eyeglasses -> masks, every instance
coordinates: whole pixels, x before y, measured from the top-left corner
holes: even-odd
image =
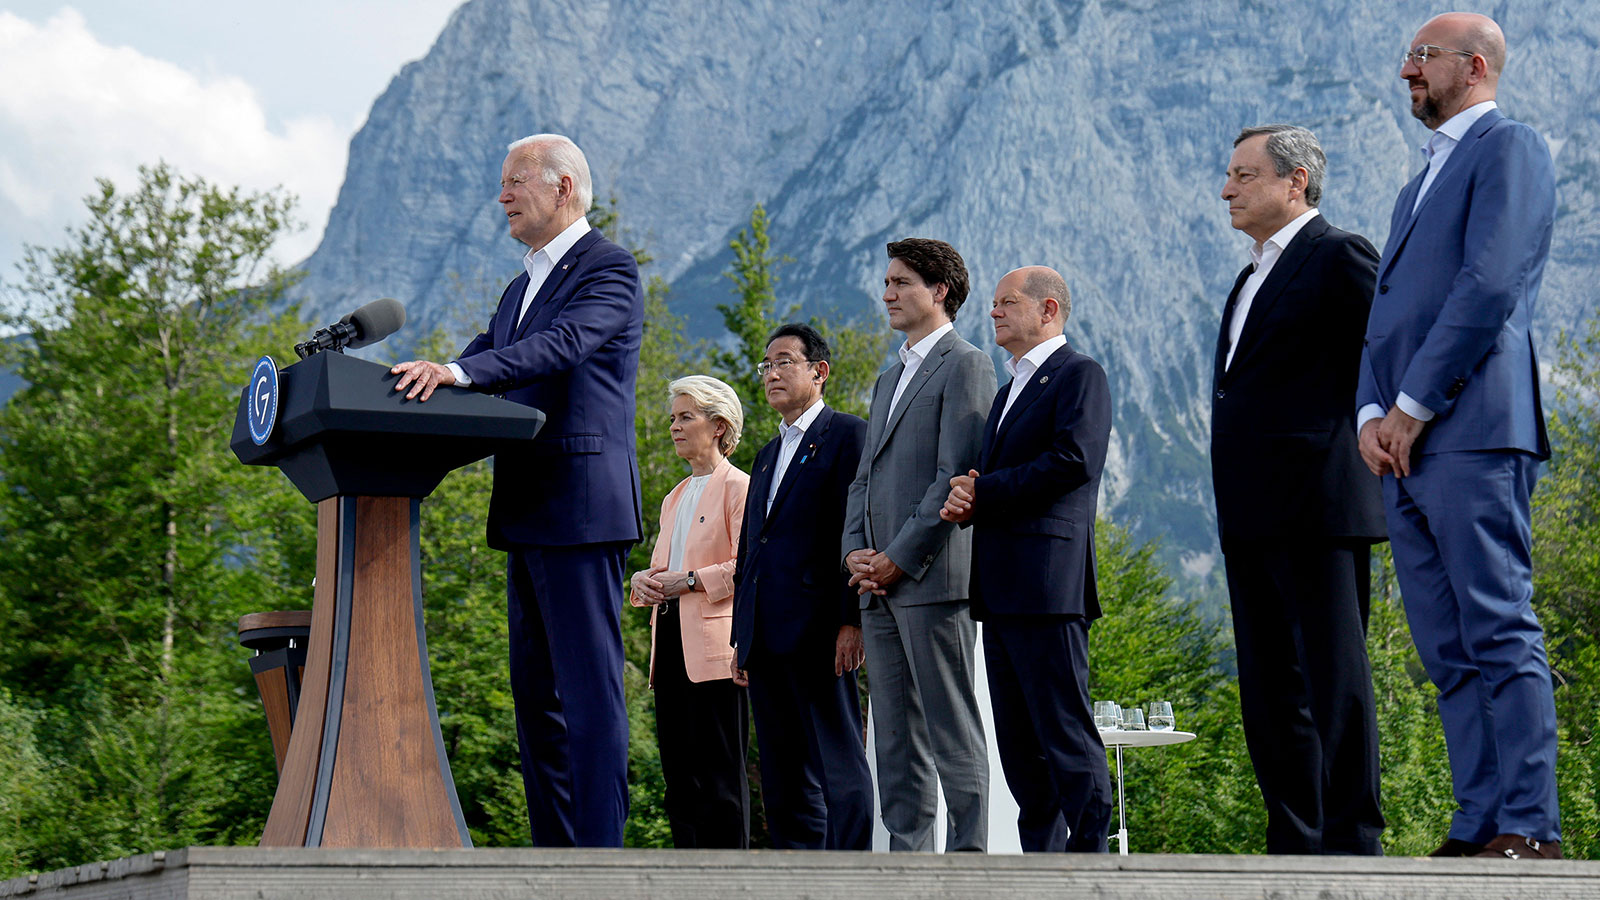
[[[1470,57],[1477,55],[1467,51],[1426,44],[1409,50],[1404,55],[1402,59],[1402,68],[1408,64],[1412,64],[1419,68],[1426,64],[1430,58],[1444,54],[1453,54]]]
[[[765,361],[757,363],[755,368],[759,377],[765,378],[773,369],[777,369],[780,373],[786,373],[792,366],[817,362],[817,360],[805,359],[796,359],[788,357],[783,357],[771,362]]]

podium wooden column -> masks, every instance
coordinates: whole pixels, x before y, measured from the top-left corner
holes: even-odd
[[[541,412],[464,390],[445,388],[424,404],[402,399],[387,368],[336,353],[320,353],[279,372],[279,418],[267,442],[258,446],[250,437],[246,396],[242,396],[231,447],[243,463],[278,466],[317,507],[317,574],[305,671],[293,729],[261,845],[299,847],[471,847],[445,752],[429,671],[420,570],[420,504],[450,470],[532,437],[544,421]]]

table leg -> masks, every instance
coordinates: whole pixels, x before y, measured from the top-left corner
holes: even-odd
[[[1128,832],[1126,824],[1123,767],[1123,749],[1120,745],[1115,748],[1117,779],[1118,808],[1119,818],[1119,830],[1117,834],[1120,855],[1129,855],[1130,851],[1128,844]]]

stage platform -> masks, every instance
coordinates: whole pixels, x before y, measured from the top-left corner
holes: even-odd
[[[1135,855],[1129,856],[1008,856],[759,851],[578,850],[490,849],[468,850],[340,850],[192,847],[82,866],[0,882],[0,898],[95,900],[413,900],[511,900],[515,898],[662,898],[705,900],[794,897],[820,900],[873,898],[947,898],[1149,900],[1169,898],[1366,900],[1424,897],[1433,900],[1594,898],[1600,894],[1600,861],[1441,860],[1398,858]]]

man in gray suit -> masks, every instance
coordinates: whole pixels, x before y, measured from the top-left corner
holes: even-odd
[[[988,755],[974,690],[976,626],[967,605],[972,535],[939,518],[951,478],[976,467],[981,450],[984,422],[997,388],[994,367],[987,355],[954,333],[953,321],[969,290],[968,275],[960,254],[943,241],[913,238],[889,244],[884,299],[891,327],[905,335],[899,362],[882,373],[874,387],[866,445],[849,493],[842,547],[845,565],[860,592],[882,817],[894,850],[933,851],[938,786],[943,788],[947,811],[946,850],[987,850]]]

